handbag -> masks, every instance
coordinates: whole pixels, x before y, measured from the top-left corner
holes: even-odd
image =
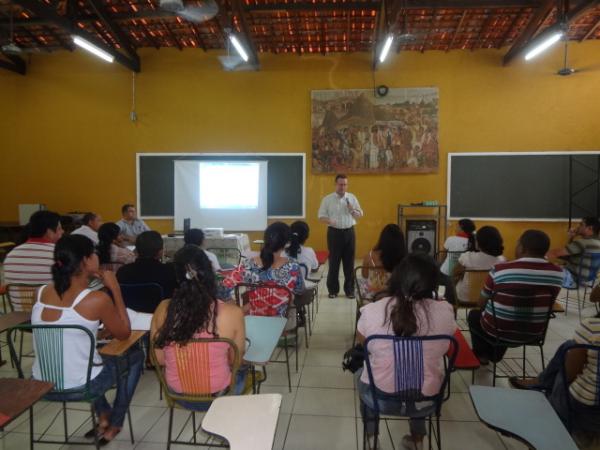
[[[357,344],[345,352],[343,358],[342,365],[343,371],[349,371],[352,373],[354,373],[363,367],[366,355],[365,350],[362,344]]]

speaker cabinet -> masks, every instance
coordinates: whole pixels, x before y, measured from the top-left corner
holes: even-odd
[[[435,220],[410,220],[406,220],[406,229],[407,249],[409,253],[423,253],[433,257],[435,255],[436,239],[436,231],[437,225]]]

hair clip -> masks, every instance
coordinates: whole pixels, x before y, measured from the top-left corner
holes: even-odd
[[[187,280],[190,280],[197,279],[197,275],[198,275],[197,271],[190,266],[192,265],[187,264],[186,267],[186,272],[185,276]]]

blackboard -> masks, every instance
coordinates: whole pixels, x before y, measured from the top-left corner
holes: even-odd
[[[535,220],[567,220],[571,217],[597,216],[599,212],[599,190],[600,154],[596,152],[541,152],[533,153],[450,153],[448,163],[448,202],[450,219],[459,219],[464,217],[482,219]]]
[[[179,160],[239,161],[268,160],[268,188],[267,197],[269,217],[279,217],[300,218],[305,216],[305,154],[299,153],[263,153],[242,154],[238,153],[220,154],[193,154],[137,153],[137,202],[141,218],[172,218],[174,214],[174,161]]]

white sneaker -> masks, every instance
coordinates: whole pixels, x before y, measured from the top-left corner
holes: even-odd
[[[401,449],[402,450],[423,450],[423,443],[422,441],[417,443],[412,439],[411,435],[404,435],[400,443]]]

